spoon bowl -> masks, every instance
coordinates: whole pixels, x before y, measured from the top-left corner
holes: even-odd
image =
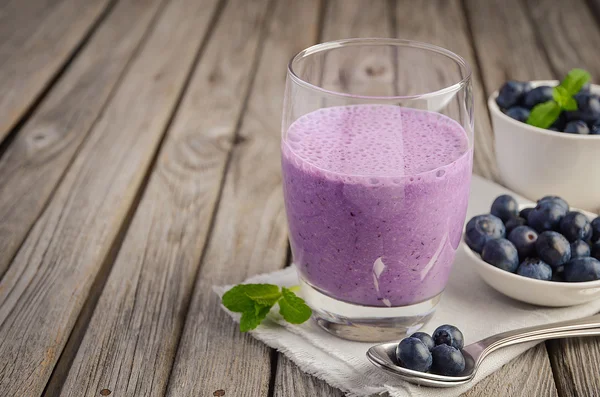
[[[383,343],[371,347],[367,352],[367,357],[372,364],[409,382],[425,386],[436,387],[455,387],[470,382],[475,376],[482,362],[490,353],[503,347],[525,342],[550,339],[572,337],[593,336],[600,335],[600,314],[580,319],[572,320],[545,325],[530,327],[502,333],[489,337],[464,347],[462,351],[465,361],[465,369],[459,376],[448,376],[416,371],[401,367],[397,362],[395,353],[398,342]]]

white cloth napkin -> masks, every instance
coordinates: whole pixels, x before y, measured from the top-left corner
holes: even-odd
[[[372,344],[347,341],[328,334],[311,321],[297,326],[281,321],[276,309],[272,310],[267,320],[251,333],[255,338],[285,354],[304,371],[319,378],[353,396],[366,396],[388,392],[392,397],[419,396],[458,396],[526,350],[534,346],[536,342],[511,346],[491,354],[482,364],[474,380],[466,385],[445,389],[422,387],[410,384],[376,368],[367,360],[365,353]],[[589,316],[600,311],[600,300],[583,305],[566,308],[545,308],[533,306],[513,300],[497,292],[483,282],[472,268],[466,255],[459,249],[450,279],[434,317],[423,330],[430,333],[439,325],[449,323],[457,326],[465,334],[465,345],[497,333],[518,328]],[[475,215],[488,212],[492,201],[495,197],[508,191],[500,186],[474,175],[467,219]],[[245,283],[269,283],[284,286],[298,285],[295,267],[290,267],[283,270],[250,278]],[[220,297],[232,286],[221,286],[213,288]],[[235,321],[239,321],[238,313],[229,313]]]

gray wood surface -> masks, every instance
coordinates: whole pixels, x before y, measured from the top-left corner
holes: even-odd
[[[0,276],[3,274],[33,224],[43,209],[56,186],[101,111],[129,61],[142,40],[159,5],[161,0],[149,0],[141,2],[136,0],[124,0],[115,7],[70,67],[17,134],[0,159],[0,253]]]
[[[0,142],[6,136],[45,88],[93,26],[102,15],[103,11],[111,4],[111,0],[63,0],[51,1],[23,0],[19,2],[7,2],[2,10],[0,24],[0,100]]]
[[[0,371],[0,391],[9,396],[40,396],[63,348],[97,274],[111,248],[141,185],[190,70],[194,56],[208,27],[206,23],[198,23],[207,10],[194,0],[174,0],[168,5],[111,101],[93,130],[47,208],[34,227],[0,283],[0,357],[4,358]]]
[[[98,390],[107,389],[120,396],[163,396],[183,325],[194,280],[222,181],[224,169],[249,84],[258,50],[262,22],[267,9],[267,1],[232,0],[223,10],[168,134],[147,187],[112,270],[62,392],[62,396],[97,396]],[[205,1],[203,7],[208,10],[216,1]],[[211,95],[206,95],[206,87],[210,87]]]
[[[0,395],[42,397],[73,396],[342,396],[342,392],[303,372],[287,358],[241,332],[221,309],[211,286],[239,282],[253,274],[274,270],[287,264],[288,249],[279,160],[280,125],[286,65],[292,54],[316,42],[351,37],[393,36],[435,43],[464,56],[473,67],[476,120],[475,173],[497,180],[486,96],[510,78],[525,80],[559,77],[572,67],[586,67],[600,81],[600,0],[420,0],[418,5],[408,0],[305,0],[5,0],[0,5],[0,141],[13,131],[0,147]],[[477,385],[464,396],[600,396],[600,337],[541,343]],[[363,85],[367,90],[373,79],[388,83],[392,95],[400,83],[392,61],[365,53],[362,67],[351,70],[347,59],[327,59],[349,73],[324,75],[326,84]]]
[[[280,353],[277,362],[277,371],[275,377],[274,391],[273,396],[278,397],[305,396],[323,396],[340,397],[344,395],[341,390],[331,387],[324,381],[309,375],[301,371],[293,362]]]
[[[227,396],[267,396],[271,374],[271,354],[267,347],[250,336],[240,333],[238,327],[220,307],[219,299],[212,291],[212,285],[238,283],[250,275],[274,270],[284,266],[287,252],[287,237],[281,185],[279,150],[280,125],[286,68],[290,55],[312,44],[317,38],[318,1],[291,2],[280,0],[270,4],[272,16],[265,26],[264,46],[252,90],[228,167],[213,230],[201,266],[174,366],[167,395],[180,397],[208,395],[218,390],[224,390]]]

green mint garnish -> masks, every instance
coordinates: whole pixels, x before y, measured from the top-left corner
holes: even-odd
[[[561,108],[555,101],[551,100],[546,102],[536,105],[532,110],[527,120],[527,124],[545,129],[549,127],[557,120],[561,112]]]
[[[272,307],[279,302],[280,313],[285,320],[294,324],[299,324],[305,322],[310,318],[312,311],[300,297],[296,296],[292,290],[284,287],[280,291],[278,286],[269,284],[242,284],[234,287],[225,293],[222,298],[222,304],[231,311],[242,313],[240,324],[240,331],[245,332],[254,329],[264,320]]]
[[[577,103],[573,96],[579,92],[582,88],[591,78],[590,74],[584,70],[580,69],[572,69],[558,86],[553,88],[553,99],[537,105],[533,108],[527,121],[527,124],[545,129],[551,126],[559,117],[562,111],[573,111],[577,110]]]
[[[280,309],[280,313],[287,322],[294,324],[299,324],[308,320],[312,313],[311,309],[306,304],[303,299],[298,297],[290,290],[284,287],[282,289],[282,298],[279,302]]]
[[[590,74],[586,70],[576,68],[571,70],[563,80],[560,84],[571,96],[577,94],[583,87],[591,78]]]

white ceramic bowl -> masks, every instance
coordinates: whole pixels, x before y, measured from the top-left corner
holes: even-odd
[[[578,135],[555,132],[531,126],[513,119],[502,113],[495,100],[498,94],[498,90],[490,96],[488,101],[495,137],[495,152],[500,175],[505,185],[512,190],[532,200],[547,195],[556,195],[564,198],[573,206],[595,212],[600,211],[600,135]],[[557,85],[558,81],[533,81],[532,85]],[[591,91],[600,95],[600,85],[592,85]]]
[[[541,306],[556,307],[572,306],[589,302],[600,298],[600,280],[594,281],[573,283],[545,281],[529,278],[505,271],[483,261],[479,254],[471,250],[463,240],[461,245],[467,256],[482,279],[490,286],[501,293],[519,301]],[[588,212],[579,210],[592,220],[596,216]],[[530,206],[524,204],[521,209]]]

